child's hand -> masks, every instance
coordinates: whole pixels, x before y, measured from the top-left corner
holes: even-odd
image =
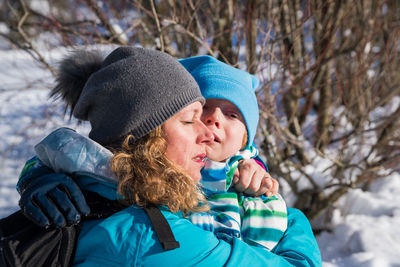
[[[278,193],[279,188],[279,184],[276,179],[272,178],[269,173],[264,170],[258,163],[251,159],[245,159],[241,160],[235,173],[233,181],[236,192],[243,192],[249,195],[255,196],[259,196],[263,194],[267,196],[271,196]]]
[[[279,184],[277,180],[271,177],[269,173],[266,172],[265,176],[263,181],[265,182],[267,188],[268,188],[266,192],[264,194],[268,197],[272,196],[278,193],[279,189]]]

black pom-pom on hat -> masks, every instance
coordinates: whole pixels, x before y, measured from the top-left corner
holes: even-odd
[[[81,50],[73,52],[62,60],[59,64],[56,80],[56,87],[50,92],[50,97],[60,98],[66,103],[65,114],[69,108],[70,110],[70,116],[72,116],[73,111],[85,85],[90,76],[101,68],[104,58],[100,51],[84,51]]]

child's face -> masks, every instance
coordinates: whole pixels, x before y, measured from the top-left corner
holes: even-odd
[[[214,142],[207,146],[207,157],[212,160],[217,161],[222,161],[234,155],[243,147],[244,137],[246,134],[246,128],[244,119],[239,109],[232,102],[222,99],[207,99],[203,108],[203,112],[201,119],[208,128],[213,132],[214,138]]]

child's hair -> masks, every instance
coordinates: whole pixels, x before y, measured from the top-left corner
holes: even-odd
[[[243,136],[242,145],[241,149],[244,149],[248,144],[248,137],[247,128]]]
[[[118,189],[118,193],[124,196],[125,200],[128,204],[136,204],[143,207],[151,204],[167,206],[172,212],[180,211],[184,213],[208,211],[208,206],[205,197],[199,188],[190,176],[183,170],[167,158],[165,154],[168,145],[163,135],[163,131],[162,127],[157,127],[156,129],[141,138],[136,139],[131,135],[127,136],[123,143],[121,151],[115,153],[111,163],[112,170],[119,180]]]

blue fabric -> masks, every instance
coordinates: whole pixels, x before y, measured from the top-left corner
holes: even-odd
[[[249,245],[234,237],[230,243],[217,238],[212,232],[203,230],[191,223],[179,213],[172,213],[167,210],[162,210],[176,239],[180,244],[180,248],[169,251],[163,251],[150,222],[143,209],[136,206],[132,206],[104,220],[85,221],[79,237],[74,264],[78,266],[205,266],[246,266],[250,264],[254,266],[321,266],[321,256],[309,223],[306,217],[298,210],[288,208],[288,228],[280,241],[271,252],[259,247]],[[113,200],[116,196],[116,184],[111,177],[107,183],[104,177],[81,170],[74,172],[77,181],[82,190],[94,191],[106,197],[110,195]],[[35,169],[37,165],[33,164],[30,169]],[[23,180],[29,180],[28,176]],[[43,155],[51,155],[47,153]]]
[[[110,169],[110,161],[112,157],[112,153],[101,145],[90,139],[77,133],[73,130],[68,128],[59,128],[51,133],[35,146],[35,150],[37,154],[37,158],[47,166],[56,172],[65,173],[71,175],[75,180],[80,188],[90,191],[97,192],[104,197],[114,200],[122,197],[116,193],[117,185],[117,179],[112,173]]]
[[[169,251],[163,251],[147,216],[142,209],[136,206],[132,206],[102,221],[85,222],[79,238],[74,264],[76,266],[208,266],[245,266],[249,264],[253,266],[321,266],[321,258],[318,247],[307,220],[301,212],[295,209],[288,209],[289,227],[284,236],[275,248],[273,253],[259,247],[251,246],[236,238],[229,243],[219,239],[209,232],[196,227],[178,213],[172,213],[166,210],[162,211],[168,222],[176,239],[180,244],[180,248]]]
[[[245,71],[233,67],[218,60],[213,57],[206,55],[208,56],[197,56],[183,59],[179,59],[179,61],[192,75],[198,84],[202,94],[207,99],[224,99],[230,101],[238,107],[244,117],[248,134],[248,140],[247,144],[252,144],[255,136],[259,118],[259,113],[257,100],[255,92],[259,84],[258,79],[254,76]]]
[[[86,173],[88,176],[92,174],[101,179],[107,182],[117,182],[117,178],[113,174],[110,168],[110,161],[113,155],[110,151],[91,139],[78,133],[71,129],[62,127],[56,130],[51,133],[35,146],[35,151],[38,158],[47,166],[57,172],[61,172],[73,174],[78,173]]]
[[[259,266],[321,266],[322,262],[320,252],[309,222],[302,212],[296,209],[288,208],[288,227],[282,238],[271,252],[259,247],[249,245],[234,237],[231,243],[218,238],[211,232],[199,228],[191,223],[179,213],[172,213],[166,210],[162,211],[168,222],[176,239],[180,244],[180,248],[164,252],[155,234],[150,221],[142,208],[136,206],[132,206],[104,220],[84,222],[82,231],[79,238],[74,265],[79,266],[208,266],[246,266],[251,263],[252,267]],[[93,179],[92,184],[97,182],[91,177],[87,177],[88,180]],[[102,191],[102,195],[112,194]],[[108,186],[102,189],[111,190]]]

